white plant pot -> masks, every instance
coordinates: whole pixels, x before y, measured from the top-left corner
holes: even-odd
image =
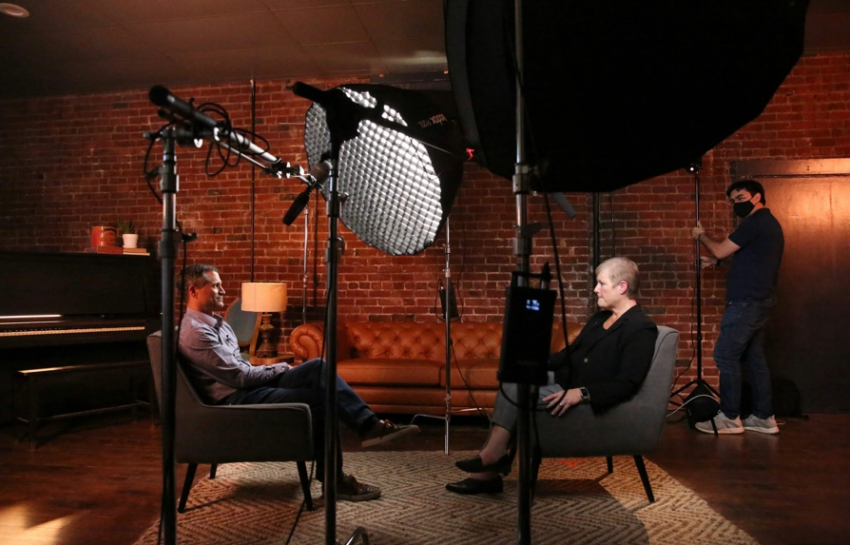
[[[123,248],[137,248],[138,238],[138,234],[122,234],[123,244]]]

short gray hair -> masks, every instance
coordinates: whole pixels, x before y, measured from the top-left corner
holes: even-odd
[[[208,284],[211,280],[208,275],[211,272],[219,273],[219,270],[215,266],[206,264],[194,264],[188,266],[183,269],[182,273],[184,288],[188,291],[189,286],[194,286],[197,288],[202,288]]]
[[[630,298],[635,298],[639,292],[640,283],[638,266],[635,262],[625,257],[613,257],[601,263],[596,269],[597,275],[604,271],[608,273],[613,283],[617,284],[623,281],[627,283],[628,288],[626,294]]]

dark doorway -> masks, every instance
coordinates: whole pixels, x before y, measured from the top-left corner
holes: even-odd
[[[827,412],[850,411],[850,330],[847,325],[850,302],[850,285],[845,276],[850,269],[850,174],[798,175],[799,170],[811,172],[811,164],[803,161],[759,161],[761,167],[744,173],[739,169],[735,178],[752,177],[762,182],[765,188],[768,206],[783,226],[785,237],[785,251],[780,272],[778,295],[779,300],[766,329],[766,347],[768,360],[775,380],[788,379],[795,385],[802,397],[802,409],[807,412]],[[784,392],[776,391],[774,395],[776,403]],[[847,165],[847,160],[834,160]],[[768,163],[777,168],[764,168]]]

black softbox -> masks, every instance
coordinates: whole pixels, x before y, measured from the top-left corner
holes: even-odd
[[[600,2],[596,0],[526,0],[522,5],[528,162],[540,166],[543,175],[533,183],[533,188],[548,192],[577,191],[609,191],[686,166],[758,116],[802,54],[806,1],[772,0],[671,0],[644,2]],[[477,159],[494,174],[510,179],[516,159],[514,28],[514,0],[448,0],[446,11],[446,44],[451,81],[465,133],[476,149]]]

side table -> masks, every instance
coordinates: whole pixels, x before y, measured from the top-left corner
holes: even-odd
[[[294,361],[294,353],[281,353],[274,357],[261,357],[251,356],[250,363],[255,366],[268,365],[284,362],[292,364]]]

